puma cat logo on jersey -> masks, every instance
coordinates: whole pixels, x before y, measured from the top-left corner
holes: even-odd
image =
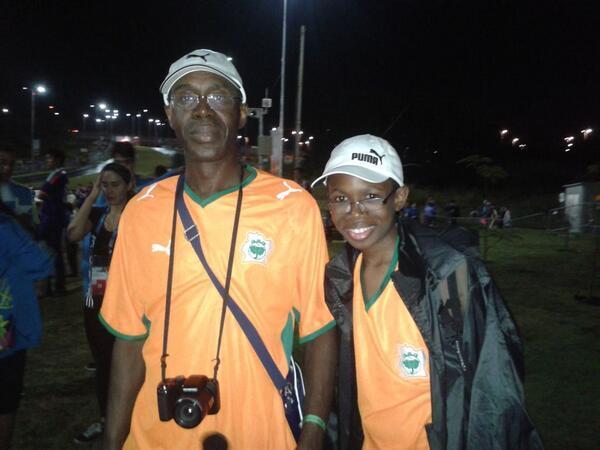
[[[302,189],[299,189],[291,187],[285,180],[282,184],[288,189],[285,191],[281,192],[275,196],[278,200],[282,200],[284,199],[290,194],[294,192],[302,192]]]
[[[154,196],[152,193],[152,191],[156,188],[157,184],[158,183],[155,183],[150,186],[149,186],[141,197],[137,199],[138,202],[147,198],[154,198]]]
[[[171,241],[170,239],[166,246],[160,245],[162,244],[154,243],[152,244],[151,249],[152,253],[164,253],[170,256],[170,251]]]

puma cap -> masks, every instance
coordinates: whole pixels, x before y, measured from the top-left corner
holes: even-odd
[[[380,183],[385,181],[389,178],[393,179],[400,186],[404,186],[402,164],[396,151],[387,140],[368,134],[351,137],[345,140],[334,148],[324,170],[323,174],[312,183],[311,188],[322,181],[326,184],[327,177],[334,174],[344,174],[354,176],[368,182],[375,183]]]
[[[170,92],[176,82],[187,74],[198,71],[209,72],[224,78],[241,92],[242,103],[246,103],[246,96],[241,77],[229,58],[225,55],[221,53],[206,49],[200,49],[191,52],[176,61],[170,66],[168,74],[160,86],[160,90],[163,96],[164,104],[168,106]]]

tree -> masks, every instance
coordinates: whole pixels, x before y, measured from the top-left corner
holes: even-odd
[[[500,166],[494,163],[494,161],[489,157],[476,154],[461,159],[457,161],[457,164],[461,164],[468,168],[473,169],[478,177],[483,180],[484,197],[488,195],[488,189],[490,185],[493,185],[508,177],[508,173]]]

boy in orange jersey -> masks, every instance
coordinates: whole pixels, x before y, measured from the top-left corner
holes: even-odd
[[[513,323],[494,285],[477,255],[476,242],[467,230],[454,227],[440,233],[410,221],[405,224],[399,221],[399,212],[405,205],[410,190],[404,184],[402,165],[396,151],[386,140],[370,135],[362,135],[345,140],[334,149],[323,173],[312,185],[324,180],[326,184],[329,209],[334,223],[349,245],[329,263],[326,272],[326,300],[341,329],[339,380],[339,440],[341,449],[525,449],[542,448],[541,442],[524,408],[522,377],[522,348]]]

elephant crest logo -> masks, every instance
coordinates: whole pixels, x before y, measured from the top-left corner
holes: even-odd
[[[242,262],[247,263],[253,263],[266,264],[273,247],[272,241],[259,232],[247,232],[246,239],[242,246],[243,259]]]
[[[427,374],[426,365],[427,364],[425,352],[423,349],[413,347],[407,344],[401,344],[398,351],[399,356],[398,364],[401,375],[405,378],[424,378],[428,376]]]

